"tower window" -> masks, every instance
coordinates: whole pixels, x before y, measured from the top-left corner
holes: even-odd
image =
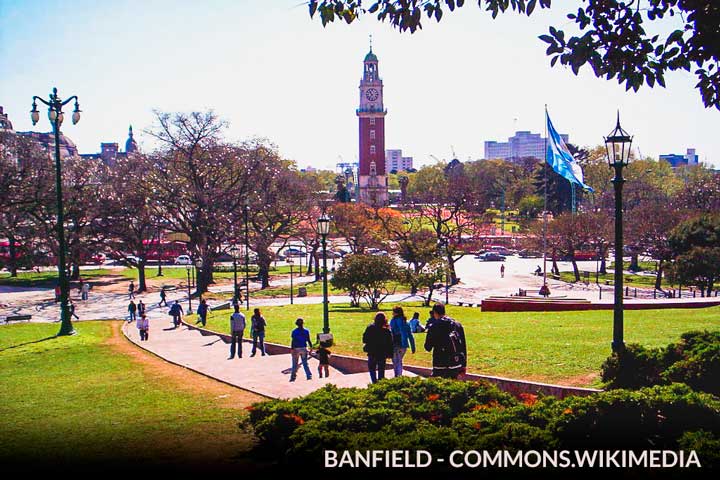
[[[376,149],[375,145],[371,145],[370,148],[370,154],[373,155],[376,153]]]
[[[376,137],[375,130],[370,130],[370,138],[371,140],[375,140]]]
[[[372,116],[369,120],[370,125],[373,126],[375,125],[375,118],[373,117]]]

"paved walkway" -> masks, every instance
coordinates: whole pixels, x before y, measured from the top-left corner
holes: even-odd
[[[255,357],[251,357],[251,343],[244,341],[242,358],[229,359],[229,346],[219,335],[204,335],[199,331],[182,325],[175,330],[164,311],[157,311],[150,315],[150,329],[149,340],[141,342],[135,323],[125,323],[122,329],[129,340],[168,361],[229,384],[272,398],[292,398],[306,395],[328,384],[333,384],[339,387],[352,387],[365,388],[369,383],[369,373],[363,373],[346,375],[331,367],[329,377],[318,378],[318,360],[310,357],[308,362],[313,378],[308,381],[301,365],[295,382],[290,382],[291,356],[287,354],[261,356],[259,351]],[[386,377],[393,376],[392,370],[386,370]]]

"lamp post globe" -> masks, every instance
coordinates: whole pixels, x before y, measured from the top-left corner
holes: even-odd
[[[615,177],[611,180],[614,185],[615,199],[615,246],[614,301],[613,332],[612,351],[619,352],[625,349],[623,327],[624,318],[623,295],[623,206],[622,191],[625,180],[622,172],[624,167],[628,165],[630,160],[630,151],[633,137],[626,132],[621,126],[618,111],[616,127],[608,136],[604,137],[607,153],[607,160],[610,168],[614,169]]]

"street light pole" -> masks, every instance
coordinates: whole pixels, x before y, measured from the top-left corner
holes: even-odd
[[[324,213],[318,220],[318,232],[321,236],[321,240],[323,256],[323,333],[326,334],[330,333],[329,320],[328,295],[327,272],[326,238],[329,233],[330,224],[330,220]]]
[[[191,267],[190,265],[186,265],[187,278],[187,282],[188,304],[188,314],[192,314],[191,292],[191,279],[190,277]]]
[[[37,109],[37,99],[48,107],[48,116],[53,128],[55,140],[56,191],[57,213],[58,259],[58,278],[60,290],[61,312],[61,326],[57,336],[76,334],[71,321],[69,309],[69,284],[67,276],[65,254],[66,247],[64,231],[64,213],[62,189],[62,173],[60,153],[60,127],[64,118],[62,107],[74,99],[75,103],[72,118],[72,124],[78,124],[80,117],[80,110],[77,96],[72,96],[63,102],[57,93],[57,88],[53,88],[53,92],[47,101],[37,96],[33,96],[33,101],[31,113],[31,118],[33,125],[37,124],[39,117],[39,113]]]
[[[161,228],[158,224],[158,244],[156,250],[158,257],[158,269],[157,276],[163,276],[162,267],[162,239]]]
[[[286,263],[288,263],[290,267],[290,303],[292,306],[294,302],[293,299],[293,268],[294,262],[291,258],[287,258],[289,259],[286,259]]]
[[[633,137],[623,130],[620,123],[618,111],[616,128],[605,139],[609,166],[614,169],[615,175],[612,181],[614,185],[615,197],[615,261],[614,284],[614,303],[613,336],[612,348],[613,352],[621,352],[625,347],[623,333],[624,310],[623,303],[623,212],[622,189],[625,182],[622,173],[624,167],[628,165],[630,149]]]
[[[234,286],[233,303],[234,305],[238,303],[238,296],[239,290],[238,292],[237,273],[237,254],[238,248],[234,243],[230,250],[233,260],[233,272]]]
[[[249,199],[246,197],[244,201],[243,208],[244,225],[245,245],[245,271],[246,293],[246,310],[250,311],[249,310],[249,231],[248,227],[249,203]]]

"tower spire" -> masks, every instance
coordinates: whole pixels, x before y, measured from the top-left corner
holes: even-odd
[[[369,37],[369,43],[370,49],[370,53],[372,53],[372,34],[370,34]]]

